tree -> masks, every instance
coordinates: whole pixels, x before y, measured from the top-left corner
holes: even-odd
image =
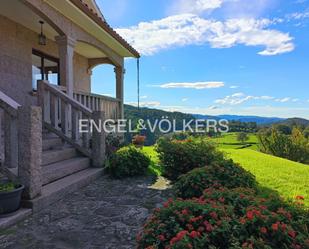
[[[307,126],[305,130],[303,132],[304,136],[309,139],[309,126]]]
[[[241,132],[237,134],[237,141],[241,141],[239,142],[243,143],[249,139],[247,133],[243,132]]]

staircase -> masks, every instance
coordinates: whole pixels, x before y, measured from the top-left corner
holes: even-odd
[[[24,201],[24,206],[27,207],[32,208],[34,212],[38,211],[61,199],[66,195],[73,192],[89,183],[101,175],[103,170],[102,168],[91,168],[91,161],[89,158],[82,155],[74,148],[70,145],[66,143],[56,135],[45,130],[42,137],[42,150],[43,148],[42,157],[42,195],[32,200]]]

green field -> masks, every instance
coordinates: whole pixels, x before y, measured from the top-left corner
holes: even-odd
[[[240,148],[245,145],[249,145],[251,146],[247,148],[249,148],[254,150],[258,150],[258,140],[256,135],[252,133],[250,134],[248,134],[248,140],[244,142],[244,144],[240,143],[242,142],[237,141],[237,134],[236,132],[234,133],[227,133],[223,134],[219,137],[212,138],[212,140],[216,142],[218,144],[219,148],[228,149],[236,149]]]
[[[305,197],[305,205],[309,208],[309,165],[307,165],[280,158],[249,149],[243,149],[239,150],[235,149],[223,149],[227,156],[255,175],[257,180],[263,188],[264,187],[277,191],[280,195],[287,199],[294,199],[296,195],[301,195]]]
[[[309,208],[309,165],[307,165],[280,158],[262,153],[256,150],[258,147],[256,135],[251,134],[248,142],[254,145],[245,149],[239,149],[239,142],[237,142],[235,133],[229,133],[231,134],[226,134],[219,138],[214,138],[220,150],[221,150],[225,153],[227,157],[232,159],[247,170],[254,174],[261,187],[277,191],[280,195],[286,199],[294,199],[296,195],[301,195],[305,197],[305,205]],[[158,157],[153,146],[152,146],[142,148],[153,160],[152,171],[158,175],[160,175],[161,169],[158,165]]]

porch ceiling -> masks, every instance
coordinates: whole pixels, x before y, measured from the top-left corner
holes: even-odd
[[[43,19],[35,13],[28,7],[22,3],[18,0],[7,0],[5,1],[0,1],[0,14],[6,17],[15,22],[20,24],[37,33],[40,33],[40,26],[39,21]],[[107,56],[100,50],[86,43],[82,42],[77,42],[75,49],[75,52],[87,58],[103,58]],[[55,37],[59,35],[57,31],[51,26],[46,22],[45,23],[43,29],[45,34],[49,40],[55,41]]]
[[[0,15],[4,16],[15,22],[20,24],[37,33],[39,33],[41,28],[39,22],[39,21],[43,19],[35,13],[33,11],[23,4],[18,0],[11,0],[7,1],[0,1]],[[44,27],[44,32],[47,37],[51,40],[55,40],[54,37],[58,35],[59,35],[49,24],[45,22]]]

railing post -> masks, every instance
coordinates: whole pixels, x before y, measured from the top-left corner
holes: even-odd
[[[103,125],[103,123],[105,119],[105,113],[102,111],[94,111],[93,114],[92,118],[96,125],[100,127],[102,129],[99,131],[95,128],[97,127],[93,127],[92,142],[92,161],[93,167],[101,167],[104,165],[106,149],[106,143],[105,145],[106,140],[105,131]]]
[[[8,113],[4,112],[4,144],[5,142],[4,150],[5,148],[4,155],[5,159],[4,162],[4,166],[7,168],[17,168],[18,166],[18,148],[17,144],[18,138],[17,121],[15,116],[15,118],[9,115]]]
[[[18,175],[21,182],[25,187],[24,197],[28,199],[32,199],[39,195],[40,195],[42,187],[41,156],[42,154],[42,111],[41,107],[36,106],[20,107],[18,113],[18,128],[19,134],[18,147],[19,157],[23,160],[19,160],[18,169]]]

